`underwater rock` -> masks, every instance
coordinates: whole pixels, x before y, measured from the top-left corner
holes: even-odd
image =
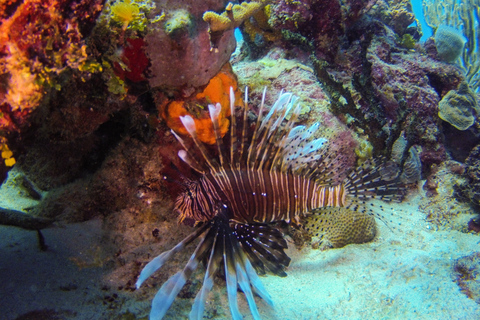
[[[19,130],[28,124],[28,115],[37,107],[43,96],[46,88],[55,86],[55,78],[64,70],[71,68],[76,69],[81,67],[86,59],[84,37],[88,35],[103,6],[101,0],[82,0],[60,1],[27,0],[10,7],[8,13],[0,23],[0,66],[1,64],[0,101],[1,111],[12,120],[8,122],[0,122],[2,131],[11,132]]]
[[[480,206],[480,144],[471,150],[471,151],[465,162],[466,168],[464,174],[465,179],[466,177],[466,182],[458,184],[456,189],[458,190],[461,196],[467,199],[476,206]]]
[[[345,33],[345,29],[354,23],[373,5],[374,1],[343,0],[313,1],[294,1],[282,0],[271,6],[271,15],[269,19],[269,23],[273,28],[278,29],[287,30],[300,35],[313,42],[317,58],[326,60],[332,62],[337,55],[339,47],[341,43],[341,38]]]
[[[185,92],[207,84],[212,77],[219,72],[223,65],[229,60],[232,53],[235,49],[235,39],[232,30],[225,31],[217,44],[217,50],[211,50],[208,28],[208,23],[203,20],[203,13],[209,10],[222,10],[228,1],[220,0],[206,2],[193,0],[176,2],[157,0],[155,9],[148,13],[148,19],[153,19],[163,13],[166,17],[164,22],[153,23],[148,29],[144,38],[146,43],[145,52],[151,63],[148,73],[149,85],[154,88],[158,87],[176,92],[181,89]]]
[[[434,38],[438,57],[445,62],[452,63],[459,58],[462,53],[464,49],[465,44],[467,41],[466,39],[460,31],[452,27],[444,25],[440,25],[436,30]]]
[[[477,116],[480,115],[480,109],[478,105],[476,97],[473,91],[470,90],[468,83],[462,81],[457,90],[450,90],[442,99],[439,104],[439,109],[438,114],[441,119],[449,123],[459,130],[464,131],[473,125]]]
[[[381,21],[390,28],[397,34],[401,36],[405,34],[405,32],[410,25],[415,21],[415,15],[414,17],[411,1],[407,0],[378,0],[372,7],[368,12],[369,15]]]
[[[463,293],[469,298],[473,300],[478,304],[480,304],[480,253],[478,252],[465,256],[455,260],[453,266],[453,279]]]
[[[367,53],[367,59],[371,65],[371,79],[375,96],[379,99],[383,109],[376,111],[377,115],[381,112],[391,122],[390,127],[397,125],[406,129],[405,133],[411,142],[420,145],[423,150],[420,156],[424,164],[438,163],[445,158],[444,149],[441,143],[441,133],[438,127],[437,107],[440,95],[457,86],[464,78],[460,70],[450,65],[444,64],[424,56],[419,52],[411,52],[407,53],[397,52],[393,33],[387,32],[385,36],[375,37],[369,47]]]

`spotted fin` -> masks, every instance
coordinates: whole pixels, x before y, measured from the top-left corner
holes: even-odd
[[[400,171],[397,164],[390,162],[384,162],[383,158],[378,158],[352,171],[345,180],[345,188],[349,195],[359,200],[378,199],[389,202],[401,202],[404,198],[406,194],[406,188],[400,177]]]

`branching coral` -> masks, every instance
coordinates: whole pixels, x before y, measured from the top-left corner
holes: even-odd
[[[205,143],[210,144],[215,144],[215,136],[213,130],[213,124],[206,110],[207,104],[213,104],[220,103],[222,107],[219,117],[220,130],[222,137],[228,131],[229,121],[226,117],[230,116],[229,99],[230,86],[235,92],[237,103],[241,102],[240,93],[238,90],[236,78],[230,71],[225,68],[212,78],[204,90],[193,97],[185,100],[177,100],[171,101],[160,106],[162,116],[166,121],[168,126],[175,131],[183,135],[187,135],[187,132],[180,120],[180,116],[191,115],[194,119],[198,134],[199,139]]]
[[[478,93],[480,89],[480,66],[479,51],[480,33],[478,27],[480,20],[480,0],[465,0],[461,1],[451,0],[423,0],[424,15],[427,23],[432,28],[437,29],[440,25],[444,24],[463,31],[463,33],[467,40],[462,56],[462,66],[466,72],[466,78],[472,88]]]

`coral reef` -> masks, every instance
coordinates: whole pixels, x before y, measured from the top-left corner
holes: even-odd
[[[463,232],[468,232],[468,221],[475,216],[475,212],[469,204],[458,200],[458,195],[455,191],[455,186],[465,183],[465,179],[462,175],[463,171],[463,165],[454,161],[445,161],[440,165],[433,168],[425,183],[424,187],[427,197],[423,198],[420,203],[419,208],[425,215],[425,219],[429,225],[428,227],[435,230],[457,230]]]
[[[364,34],[360,41],[353,42],[348,50],[344,52],[345,57],[335,65],[329,65],[319,61],[315,68],[319,81],[323,83],[332,100],[333,111],[338,115],[347,113],[354,118],[353,123],[364,130],[375,150],[391,150],[393,143],[404,129],[408,142],[423,147],[420,156],[423,163],[428,166],[434,163],[439,163],[446,158],[445,150],[438,124],[437,106],[441,96],[445,95],[450,90],[456,88],[464,78],[461,71],[454,66],[436,61],[418,51],[410,52],[398,50],[395,33],[374,21],[364,21],[360,29],[352,28],[350,32],[352,37],[360,31]]]
[[[62,86],[73,73],[85,80],[91,74],[91,70],[85,70],[89,63],[85,41],[91,30],[102,8],[102,0],[69,1],[27,0],[8,7],[8,15],[2,16],[0,23],[0,143],[3,153],[1,158],[6,160],[5,165],[12,166],[25,150],[22,139],[32,127],[33,118],[40,114],[41,104],[48,104],[51,93],[61,90]],[[11,155],[7,157],[12,151],[16,158]]]
[[[368,13],[373,17],[381,21],[395,32],[398,36],[410,35],[406,33],[407,29],[415,20],[415,16],[414,16],[411,2],[407,0],[383,0],[379,1],[376,1]]]
[[[118,0],[110,3],[94,0],[38,0],[0,2],[0,177],[17,170],[36,186],[38,192],[22,190],[31,201],[28,208],[0,209],[0,223],[38,230],[58,221],[66,224],[101,217],[105,241],[91,251],[93,265],[79,257],[71,259],[80,267],[109,266],[108,284],[141,306],[124,318],[143,318],[153,291],[132,292],[144,258],[169,247],[187,234],[188,226],[177,226],[172,199],[179,191],[178,183],[170,183],[195,174],[181,166],[177,156],[178,147],[169,129],[181,135],[187,133],[178,117],[192,115],[201,141],[212,144],[215,140],[206,105],[220,102],[222,109],[219,118],[222,136],[227,132],[230,114],[228,95],[231,85],[235,90],[237,101],[241,101],[241,90],[248,86],[251,110],[249,120],[255,119],[264,87],[268,87],[265,104],[270,105],[283,89],[299,96],[301,109],[298,122],[307,125],[317,121],[322,125],[315,134],[329,139],[328,152],[340,162],[341,169],[330,178],[340,182],[349,168],[380,154],[391,158],[401,168],[404,181],[414,187],[422,175],[426,180],[420,206],[430,229],[474,232],[478,226],[478,213],[471,208],[480,206],[480,150],[477,125],[473,123],[479,112],[473,91],[478,89],[478,64],[472,46],[479,33],[475,26],[477,7],[469,11],[456,6],[446,7],[450,18],[445,23],[460,30],[467,39],[460,66],[440,61],[439,41],[429,40],[425,45],[418,43],[419,29],[408,27],[414,20],[409,0],[252,1],[228,5],[226,0],[197,1],[193,0],[163,1]],[[367,214],[341,209],[328,209],[307,219],[306,228],[321,239],[315,246],[338,248],[348,244],[372,241],[377,230],[373,218]],[[200,279],[193,279],[184,291],[176,311],[184,316],[183,307],[200,285]],[[227,64],[236,45],[232,30],[240,25],[245,41],[232,61],[232,71]],[[225,315],[222,307],[211,305],[207,311],[212,316]],[[455,125],[451,115],[469,118],[465,125]],[[161,283],[176,266],[172,266],[156,276]],[[115,318],[121,312],[109,296]],[[459,266],[456,277],[466,277]],[[465,165],[447,159],[466,160]],[[463,6],[471,8],[471,0],[466,0]],[[179,261],[189,256],[180,252]],[[464,80],[473,88],[466,91]],[[451,14],[461,9],[456,19]]]
[[[336,58],[341,41],[341,37],[345,34],[345,30],[359,19],[372,6],[375,1],[367,1],[349,0],[341,1],[337,0],[319,1],[294,1],[282,0],[277,3],[272,5],[269,23],[273,28],[291,32],[306,38],[308,41],[312,41],[317,58],[324,59],[331,62]]]
[[[463,131],[467,129],[473,125],[477,116],[480,115],[480,110],[475,94],[470,89],[468,83],[464,82],[459,85],[458,90],[450,90],[442,99],[439,103],[438,110],[439,108],[438,114],[441,119],[449,123],[457,129]]]
[[[0,51],[1,55],[0,64],[0,72],[6,81],[2,86],[6,93],[1,97],[2,112],[7,113],[15,124],[22,124],[26,115],[37,107],[44,93],[42,84],[54,86],[54,76],[69,68],[80,68],[86,60],[86,49],[83,40],[84,36],[91,28],[102,7],[101,1],[95,0],[58,2],[57,1],[28,0],[18,6],[13,14],[0,25]],[[17,126],[10,124],[1,128],[10,132]]]

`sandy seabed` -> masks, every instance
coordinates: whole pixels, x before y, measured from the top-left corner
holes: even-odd
[[[464,294],[453,280],[453,263],[455,259],[479,251],[480,236],[456,231],[434,231],[424,220],[425,214],[417,211],[419,195],[406,204],[392,205],[395,214],[390,228],[378,221],[378,235],[373,242],[324,251],[305,248],[298,250],[291,243],[287,253],[292,259],[286,278],[271,276],[263,277],[262,281],[275,303],[273,309],[260,299],[256,300],[262,319],[480,319],[480,306]],[[87,221],[43,230],[49,248],[45,253],[38,249],[36,233],[12,227],[0,226],[0,319],[11,320],[36,318],[19,317],[35,310],[54,311],[51,319],[122,319],[113,315],[121,310],[123,315],[126,310],[142,318],[148,313],[150,301],[136,299],[134,293],[127,293],[115,298],[118,310],[110,303],[104,303],[111,293],[102,284],[102,279],[109,266],[83,267],[79,263],[83,253],[90,253],[102,242],[102,222],[98,220]],[[217,286],[208,302],[207,311],[215,303],[228,314],[228,305],[224,287]],[[177,318],[175,312],[180,308],[190,308],[190,303],[181,302],[177,300],[166,318]],[[243,294],[239,294],[239,306],[246,319],[252,318]],[[213,296],[221,298],[213,301]]]

